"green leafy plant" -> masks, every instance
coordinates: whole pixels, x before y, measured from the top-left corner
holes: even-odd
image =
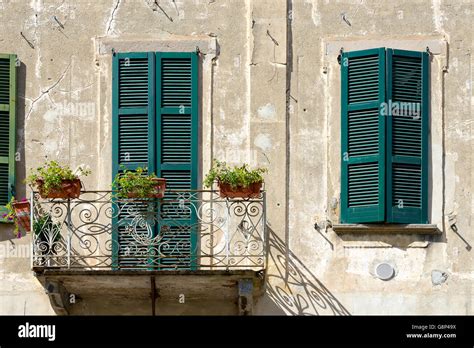
[[[6,204],[7,213],[3,214],[2,217],[5,221],[10,222],[14,222],[14,233],[19,239],[21,236],[21,234],[19,230],[17,219],[15,211],[13,204],[15,203],[15,198],[13,195],[11,199],[7,205]],[[26,202],[26,198],[22,200]]]
[[[85,176],[89,175],[91,172],[90,170],[86,170],[80,167],[74,172],[67,166],[60,165],[57,161],[50,161],[32,171],[31,172],[24,182],[33,186],[37,186],[41,183],[43,192],[47,194],[52,191],[61,189],[62,182],[66,180],[74,180],[78,179],[80,175]]]
[[[134,170],[128,170],[122,166],[123,172],[117,174],[112,184],[113,189],[117,191],[117,197],[122,198],[138,197],[143,198],[154,196],[158,193],[157,188],[157,181],[158,177],[153,173],[147,175],[147,168],[138,167]]]
[[[252,184],[257,183],[262,183],[264,180],[263,175],[267,172],[267,168],[262,168],[250,169],[247,163],[240,166],[231,167],[224,162],[214,159],[212,168],[206,176],[204,180],[204,186],[210,188],[211,188],[214,182],[230,185],[234,189],[238,187],[247,187]]]
[[[2,217],[4,220],[12,222],[14,221],[16,214],[15,216],[15,211],[13,207],[13,203],[15,202],[15,198],[13,195],[11,199],[7,205],[5,206],[7,210],[7,213],[3,214]]]

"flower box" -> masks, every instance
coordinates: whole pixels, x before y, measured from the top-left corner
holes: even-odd
[[[12,205],[15,213],[17,226],[22,227],[23,231],[29,233],[31,230],[31,215],[30,202],[26,201],[16,201],[12,203]]]
[[[262,187],[262,182],[254,183],[246,187],[239,186],[233,187],[229,184],[218,182],[220,197],[223,198],[258,198]]]
[[[82,186],[80,179],[66,180],[61,181],[61,187],[56,189],[51,189],[47,192],[45,192],[44,187],[44,181],[40,179],[36,181],[40,196],[43,198],[55,198],[68,199],[66,198],[73,199],[79,197]]]

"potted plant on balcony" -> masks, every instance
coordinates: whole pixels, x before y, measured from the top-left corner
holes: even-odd
[[[264,181],[263,174],[267,172],[266,168],[249,169],[249,167],[246,163],[241,166],[230,167],[224,162],[214,160],[212,168],[206,176],[204,182],[205,187],[211,188],[214,182],[217,182],[221,197],[236,198],[253,198],[258,197]]]
[[[2,216],[6,221],[14,222],[15,226],[14,232],[16,236],[21,237],[20,226],[22,231],[26,233],[30,232],[31,228],[30,220],[31,216],[30,204],[26,197],[19,201],[15,200],[15,196],[14,198],[13,195],[10,201],[6,206],[8,212]]]
[[[3,221],[12,222],[15,224],[14,234],[19,238],[21,237],[21,233],[22,231],[26,233],[30,232],[31,228],[30,219],[30,204],[25,197],[20,201],[15,200],[15,197],[12,197],[10,201],[6,206],[7,212],[1,216],[5,220]]]
[[[124,168],[122,172],[117,174],[113,182],[112,186],[117,192],[117,198],[163,198],[166,188],[166,179],[157,177],[154,173],[148,174],[146,168],[139,167],[132,171]]]
[[[82,186],[81,181],[79,178],[80,175],[85,176],[89,175],[91,172],[80,167],[74,173],[70,167],[60,165],[57,161],[50,161],[32,171],[25,181],[26,183],[38,188],[41,198],[59,198],[63,199],[70,198],[79,198]]]

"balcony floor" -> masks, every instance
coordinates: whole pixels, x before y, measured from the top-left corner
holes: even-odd
[[[264,272],[248,270],[180,270],[176,271],[118,270],[78,270],[56,269],[34,269],[36,277],[44,287],[49,295],[53,307],[58,314],[68,314],[70,305],[67,301],[71,294],[83,301],[102,298],[106,301],[118,300],[123,301],[153,301],[153,288],[155,288],[155,296],[156,302],[177,302],[181,294],[185,295],[186,301],[207,301],[212,298],[220,301],[237,302],[239,296],[239,283],[243,280],[251,283],[251,296],[256,298],[264,294]]]

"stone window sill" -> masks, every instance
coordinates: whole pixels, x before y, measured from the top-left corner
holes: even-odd
[[[437,235],[441,234],[441,232],[436,225],[432,224],[337,224],[332,227],[335,233],[340,235],[341,234],[420,234]]]

